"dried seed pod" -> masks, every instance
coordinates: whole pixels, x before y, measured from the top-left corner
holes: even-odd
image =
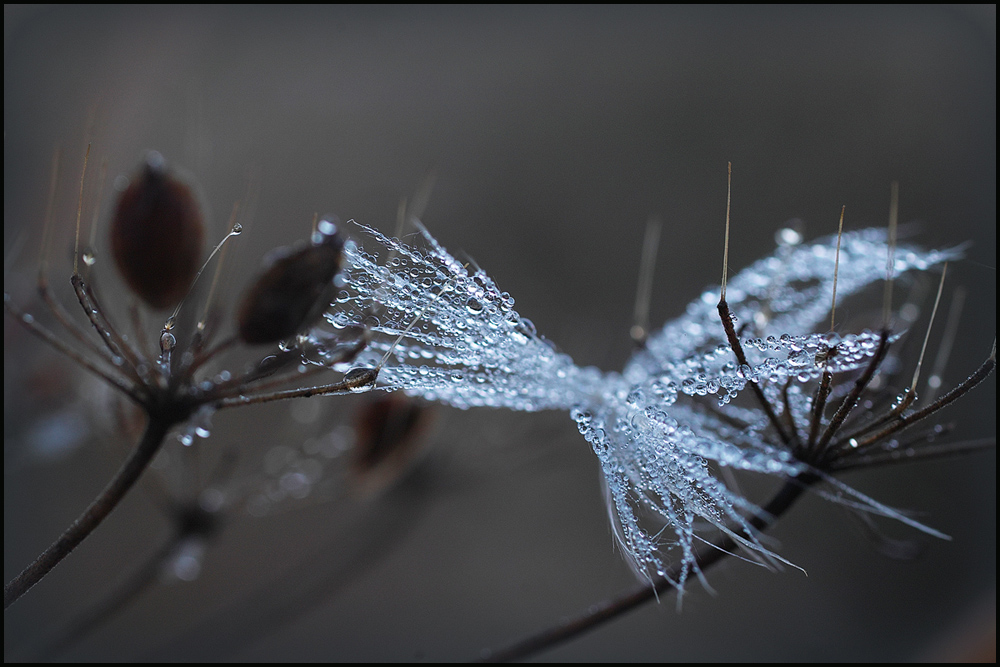
[[[369,402],[360,409],[355,423],[356,439],[353,451],[351,470],[355,492],[362,497],[371,496],[386,488],[404,475],[425,449],[433,417],[430,407],[413,398],[397,393],[390,393]]]
[[[151,152],[141,173],[120,196],[111,228],[111,249],[114,260],[130,289],[149,305],[158,309],[174,306],[186,296],[198,271],[204,236],[201,212],[191,189],[168,173],[163,157],[159,153]]]
[[[268,266],[245,294],[237,312],[238,337],[244,342],[251,345],[275,343],[291,337],[312,325],[332,300],[333,280],[340,268],[342,251],[344,243],[332,221],[321,220],[312,244],[295,246],[277,251]]]

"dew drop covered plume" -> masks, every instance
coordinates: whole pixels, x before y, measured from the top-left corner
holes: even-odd
[[[566,410],[601,461],[616,534],[637,572],[647,577],[666,572],[668,557],[681,559],[679,590],[697,567],[693,556],[699,530],[709,526],[726,533],[751,554],[766,561],[778,558],[759,543],[747,518],[757,508],[718,479],[720,467],[788,477],[806,470],[789,452],[766,444],[762,434],[768,423],[763,411],[730,404],[754,380],[773,392],[791,380],[792,409],[807,414],[812,398],[794,388],[831,371],[835,373],[864,367],[879,348],[879,333],[848,334],[813,333],[829,315],[837,240],[834,235],[808,244],[785,245],[730,279],[726,294],[748,362],[739,367],[718,316],[719,289],[710,289],[688,306],[686,313],[651,336],[620,373],[579,366],[538,333],[531,321],[514,310],[514,299],[498,287],[481,268],[461,264],[421,227],[417,248],[360,225],[370,250],[352,240],[345,245],[344,283],[325,319],[336,330],[367,322],[374,340],[358,359],[358,365],[374,367],[389,354],[378,376],[378,389],[397,390],[460,408],[485,406],[525,411]],[[884,230],[871,229],[842,235],[837,296],[838,300],[886,277],[887,242]],[[956,251],[926,251],[907,247],[895,249],[895,273],[925,269],[958,255]],[[843,486],[840,490],[868,511],[906,520],[897,513]],[[711,411],[691,397],[711,397],[718,407]]]

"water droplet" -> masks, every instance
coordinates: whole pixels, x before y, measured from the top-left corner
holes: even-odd
[[[337,229],[336,225],[333,221],[326,219],[321,219],[317,225],[317,231],[325,237],[331,236],[337,233]]]
[[[899,309],[898,315],[903,322],[912,323],[919,317],[920,308],[915,304],[911,303],[907,303]]]
[[[311,486],[306,476],[300,472],[286,472],[279,480],[279,486],[281,490],[287,493],[294,498],[301,499],[307,496],[310,492]]]
[[[775,240],[778,245],[783,247],[799,245],[802,241],[802,234],[793,228],[786,227],[778,230],[775,235]]]
[[[172,350],[175,347],[176,341],[175,337],[170,333],[168,329],[166,329],[161,333],[160,342],[160,346],[161,352],[165,353]]]
[[[233,225],[230,233],[233,235],[240,235],[243,231],[243,226],[238,222]]]
[[[378,370],[374,368],[353,368],[344,375],[343,382],[347,385],[349,390],[356,393],[366,392],[372,390],[375,386],[378,374]]]
[[[198,500],[199,507],[205,511],[211,513],[215,513],[221,510],[224,506],[226,501],[226,497],[224,492],[217,488],[211,487],[206,489],[199,495]]]
[[[636,387],[630,391],[626,398],[626,402],[630,407],[639,408],[643,402],[643,395],[640,388]]]
[[[484,308],[482,303],[478,300],[474,298],[469,298],[466,303],[466,308],[470,314],[476,315],[481,313]]]
[[[163,155],[157,151],[152,150],[147,152],[145,158],[146,164],[152,171],[163,171],[166,167],[166,161]]]

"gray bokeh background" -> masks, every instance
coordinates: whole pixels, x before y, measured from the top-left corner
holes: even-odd
[[[53,283],[69,303],[68,258],[83,146],[93,141],[89,194],[104,161],[111,179],[132,172],[146,149],[158,149],[197,184],[209,213],[209,239],[222,238],[234,199],[254,202],[227,276],[230,303],[268,249],[304,237],[314,212],[330,212],[392,231],[397,204],[434,170],[438,180],[423,221],[446,247],[474,258],[517,301],[516,308],[579,363],[619,369],[632,351],[628,334],[645,219],[657,213],[665,222],[653,293],[652,322],[674,317],[720,274],[727,160],[734,167],[732,268],[740,268],[774,249],[773,232],[793,217],[804,221],[809,238],[833,232],[843,204],[848,229],[885,224],[890,181],[900,181],[901,217],[927,247],[971,243],[965,260],[950,268],[946,297],[962,284],[970,291],[945,383],[957,384],[987,355],[996,327],[996,106],[995,7],[769,8],[78,8],[4,9],[4,200],[5,290],[30,305],[53,147],[63,148],[52,247]],[[635,585],[608,529],[596,459],[565,415],[441,409],[421,467],[395,491],[370,503],[330,502],[259,519],[237,515],[209,552],[199,581],[156,588],[64,656],[72,659],[463,660],[547,626]],[[853,518],[827,502],[808,497],[774,531],[774,549],[806,570],[774,573],[734,560],[708,572],[715,596],[694,584],[679,615],[672,600],[646,607],[542,658],[565,660],[908,660],[935,654],[966,629],[995,626],[995,453],[852,475],[846,481],[883,502],[920,512],[919,518],[954,538],[944,543],[889,524],[887,533],[919,542],[920,557],[903,563],[878,555]],[[79,407],[95,386],[6,320],[5,327],[5,579],[12,577],[74,518],[115,470],[124,450],[94,407]],[[16,658],[84,607],[161,542],[170,527],[158,508],[159,486],[148,479],[83,546],[5,616],[5,656]],[[277,443],[306,439],[310,430],[278,406],[219,414],[207,450],[235,444],[251,459]],[[996,438],[994,377],[941,419],[956,423],[955,439]],[[30,435],[45,417],[68,410],[87,415],[73,432],[81,446],[47,464],[29,452]],[[330,397],[314,427],[349,420],[356,403]],[[98,256],[101,288],[114,295],[113,269]]]

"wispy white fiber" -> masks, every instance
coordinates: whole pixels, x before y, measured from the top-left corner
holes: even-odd
[[[789,452],[768,445],[760,435],[767,424],[763,411],[729,404],[751,380],[778,386],[792,380],[791,409],[807,414],[811,398],[795,390],[828,370],[838,372],[863,367],[879,347],[879,334],[867,332],[843,336],[813,331],[829,315],[837,237],[827,237],[810,244],[786,245],[730,279],[727,296],[749,363],[739,368],[718,317],[719,289],[710,289],[688,306],[686,313],[653,334],[620,374],[579,367],[536,332],[533,324],[514,310],[514,298],[499,289],[482,269],[461,264],[422,228],[418,248],[363,226],[371,251],[353,242],[347,243],[344,285],[326,319],[335,329],[367,321],[375,338],[358,363],[374,367],[401,334],[377,380],[379,389],[398,390],[461,408],[484,406],[527,411],[565,409],[601,461],[620,543],[638,571],[648,576],[667,573],[667,553],[681,560],[680,590],[696,567],[693,550],[705,525],[724,532],[749,551],[767,560],[777,557],[759,543],[746,518],[757,508],[716,477],[720,467],[778,476],[794,476],[806,470]],[[886,277],[886,232],[872,229],[842,235],[838,295],[842,298]],[[897,247],[895,271],[922,270],[958,254]],[[861,508],[934,532],[838,482],[833,486],[842,497]],[[687,398],[713,396],[719,407],[715,414]],[[837,354],[829,359],[825,352],[836,345]]]

